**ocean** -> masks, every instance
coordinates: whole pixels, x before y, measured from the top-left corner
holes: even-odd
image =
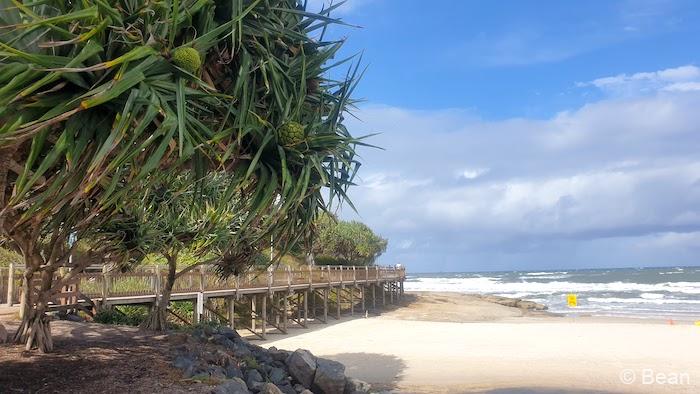
[[[436,273],[413,274],[408,272],[405,284],[405,291],[433,291],[489,294],[526,299],[547,305],[550,311],[570,315],[583,315],[688,320],[700,320],[700,267],[593,269],[524,272]],[[578,303],[577,308],[568,308],[566,300],[567,294],[577,294]]]

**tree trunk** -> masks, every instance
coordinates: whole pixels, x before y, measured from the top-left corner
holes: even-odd
[[[50,324],[50,319],[46,314],[48,306],[48,297],[51,292],[51,287],[53,280],[53,271],[47,270],[40,273],[40,287],[35,296],[32,287],[35,276],[35,272],[28,266],[23,278],[22,293],[22,303],[21,307],[22,321],[14,337],[15,343],[24,343],[26,351],[37,348],[42,352],[47,353],[53,350],[53,342],[51,337]],[[37,299],[34,306],[33,298]]]
[[[156,301],[152,307],[148,317],[141,325],[142,328],[154,331],[167,331],[167,308],[168,308],[172,291],[176,277],[176,268],[177,262],[176,258],[168,257],[168,274],[166,278],[166,282],[163,288],[161,295],[156,297]]]

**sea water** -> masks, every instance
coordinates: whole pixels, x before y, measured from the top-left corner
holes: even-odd
[[[592,269],[522,272],[436,273],[408,274],[405,286],[406,291],[432,291],[489,294],[526,299],[547,305],[552,312],[579,315],[608,316],[687,320],[700,320],[700,267]],[[567,306],[566,295],[577,294],[578,306],[574,309]]]

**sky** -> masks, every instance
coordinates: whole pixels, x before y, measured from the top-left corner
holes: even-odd
[[[379,259],[380,264],[403,263],[411,272],[435,272],[700,265],[700,46],[700,3],[693,1],[485,1],[349,0],[334,15],[360,28],[334,28],[329,34],[347,39],[343,55],[361,53],[366,72],[355,94],[364,100],[347,123],[354,135],[381,133],[368,141],[384,149],[360,149],[363,165],[350,196],[359,213],[345,207],[340,217],[364,222],[389,241],[388,251]],[[309,1],[309,8],[319,8],[324,0]]]

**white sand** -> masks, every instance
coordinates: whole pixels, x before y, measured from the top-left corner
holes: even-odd
[[[326,326],[315,324],[312,330],[294,329],[291,336],[274,336],[263,345],[286,349],[307,348],[317,355],[345,363],[349,375],[401,392],[458,392],[505,388],[561,389],[576,392],[583,390],[656,393],[700,393],[700,327],[687,324],[652,324],[631,320],[624,322],[595,319],[574,319],[548,317],[508,319],[502,321],[469,323],[405,320],[397,318],[407,313],[396,311],[380,317],[360,318]],[[635,380],[632,384],[622,384],[621,375]],[[678,384],[663,382],[664,376],[666,381],[676,378]]]

